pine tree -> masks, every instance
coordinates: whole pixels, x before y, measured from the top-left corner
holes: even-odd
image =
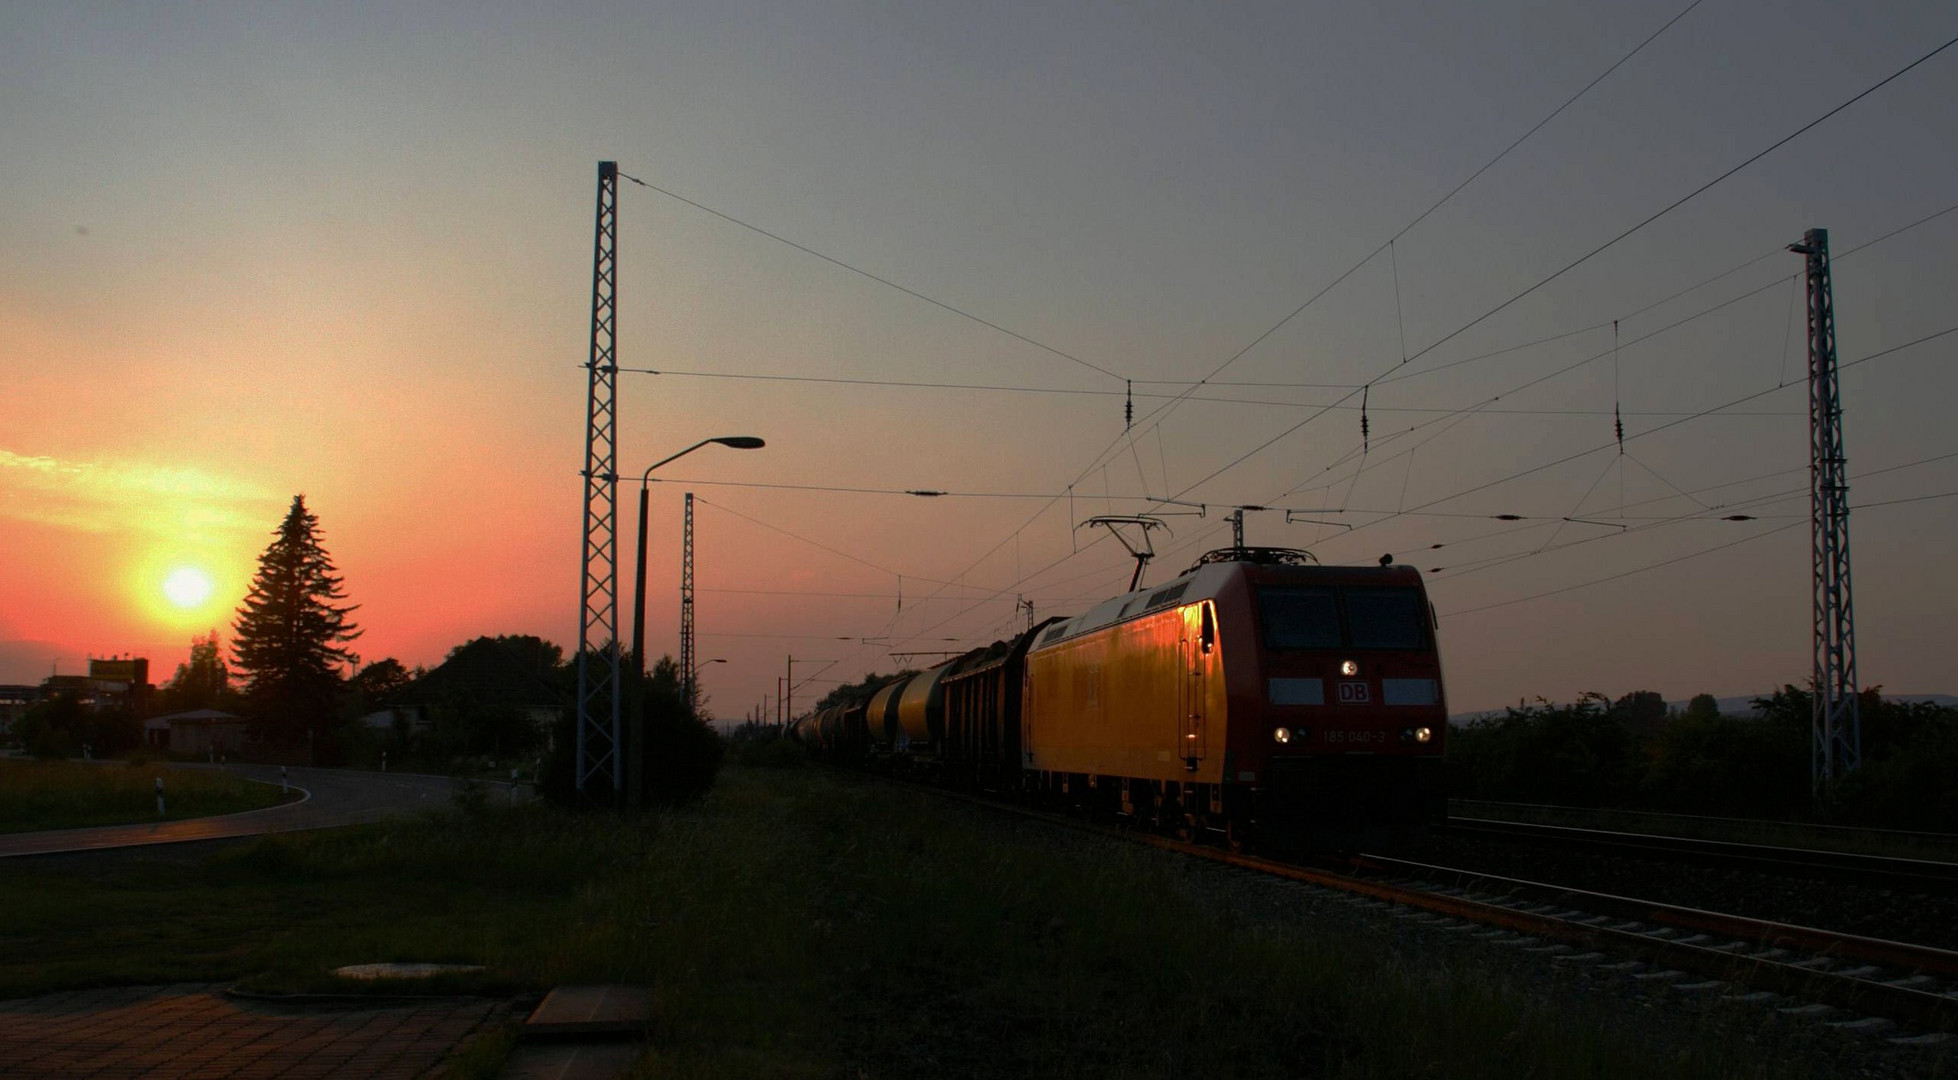
[[[295,495],[289,511],[259,561],[259,568],[234,625],[233,653],[237,669],[247,678],[246,697],[260,725],[260,736],[274,742],[297,743],[325,730],[334,718],[337,699],[343,687],[337,668],[353,655],[342,646],[361,634],[348,618],[358,605],[335,606],[333,601],[344,600],[343,583],[318,537],[318,518],[307,510],[303,495]]]

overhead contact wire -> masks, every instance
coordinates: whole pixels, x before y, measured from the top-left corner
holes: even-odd
[[[853,273],[988,328],[1043,351],[1119,381],[1123,377],[1104,367],[1037,340],[992,321],[824,253],[659,186],[620,172],[619,176],[637,185],[657,192],[675,200]]]

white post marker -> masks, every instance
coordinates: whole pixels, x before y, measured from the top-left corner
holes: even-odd
[[[159,775],[155,780],[155,790],[157,805],[157,813],[159,818],[165,817],[165,806],[164,787],[162,778]]]

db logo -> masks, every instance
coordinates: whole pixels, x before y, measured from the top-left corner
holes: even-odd
[[[1370,703],[1370,696],[1368,684],[1363,681],[1355,681],[1349,682],[1343,681],[1338,683],[1338,698],[1341,704],[1365,704]]]

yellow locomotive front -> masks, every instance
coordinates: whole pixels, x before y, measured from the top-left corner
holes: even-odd
[[[1430,610],[1414,568],[1308,566],[1294,553],[1232,548],[1209,556],[1172,583],[1110,599],[1081,616],[1044,628],[1027,653],[1021,745],[1026,786],[1069,803],[1109,810],[1179,833],[1257,834],[1278,845],[1365,826],[1423,821],[1444,805],[1438,765],[1445,738],[1446,714]]]

